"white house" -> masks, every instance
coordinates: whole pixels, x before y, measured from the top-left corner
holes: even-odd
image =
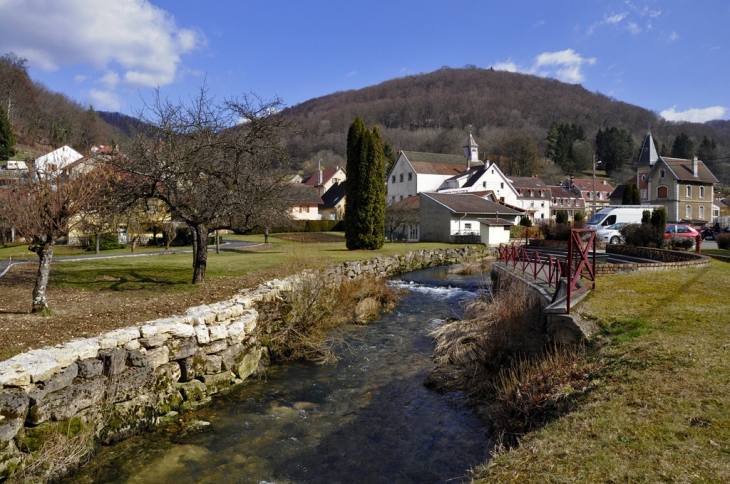
[[[346,179],[346,172],[341,166],[335,166],[337,167],[322,169],[319,166],[316,173],[303,179],[302,184],[314,187],[320,196],[324,195],[332,186],[344,182]]]
[[[452,177],[442,183],[437,192],[448,193],[468,193],[490,191],[494,193],[497,199],[510,205],[518,206],[518,192],[513,185],[511,180],[503,173],[495,163],[488,162],[480,166],[473,167],[466,171],[458,175]]]
[[[302,184],[291,184],[286,187],[283,194],[283,198],[287,203],[289,207],[289,213],[292,218],[296,220],[317,220],[320,218],[318,208],[323,202],[314,187]]]
[[[39,176],[49,175],[54,175],[58,173],[68,165],[84,157],[83,156],[68,146],[64,146],[36,159],[33,163],[34,169]]]
[[[516,224],[525,211],[511,208],[499,203],[468,193],[420,193],[420,240],[442,242],[472,241],[481,242],[481,223],[478,219],[503,219],[508,221],[512,224]]]
[[[462,156],[454,155],[416,152],[412,151],[400,151],[396,160],[387,177],[387,203],[392,204],[423,192],[436,192],[446,180],[483,164],[478,158],[478,147],[470,132]]]
[[[510,177],[513,187],[518,191],[518,199],[517,206],[526,210],[529,216],[534,223],[550,219],[551,192],[550,187],[537,177]]]

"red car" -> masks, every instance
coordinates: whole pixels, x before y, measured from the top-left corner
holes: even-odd
[[[689,225],[679,224],[667,224],[665,231],[665,239],[672,237],[686,237],[696,241],[696,237],[700,235],[700,233]]]

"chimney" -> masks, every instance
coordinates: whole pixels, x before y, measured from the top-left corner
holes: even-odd
[[[317,185],[320,186],[322,185],[322,178],[321,163],[322,161],[321,158],[318,162],[318,172]]]
[[[607,181],[605,180],[602,181],[604,186],[607,185]]]
[[[696,155],[694,155],[692,161],[692,169],[693,177],[697,178],[698,176],[698,159]]]

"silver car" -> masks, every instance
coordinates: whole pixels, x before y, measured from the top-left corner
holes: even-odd
[[[597,238],[604,241],[605,243],[616,244],[623,243],[624,241],[623,237],[619,230],[628,224],[625,222],[620,222],[609,226],[597,231]]]

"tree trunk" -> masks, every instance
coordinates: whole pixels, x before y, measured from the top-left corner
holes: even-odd
[[[220,237],[218,229],[217,231],[216,229],[215,234],[216,250],[216,254],[220,254]]]
[[[197,241],[198,239],[197,247],[194,252],[196,255],[195,260],[193,280],[193,284],[201,284],[204,282],[207,260],[207,239],[208,231],[206,226],[202,224],[195,226],[194,230],[197,235]]]
[[[192,267],[194,268],[196,267],[197,253],[198,242],[197,233],[193,226],[189,224],[189,226],[191,233],[192,238],[193,256],[193,260]]]
[[[39,257],[39,266],[35,284],[32,295],[33,296],[32,309],[34,313],[48,310],[48,306],[46,296],[46,290],[49,278],[54,246],[54,241],[53,237],[49,235],[41,245],[35,247],[33,251],[37,253]]]
[[[100,232],[98,232],[94,235],[96,235],[95,246],[95,254],[99,254],[100,252]]]
[[[268,244],[269,242],[269,230],[267,226],[265,229],[265,234],[264,232],[265,238],[265,243]]]

